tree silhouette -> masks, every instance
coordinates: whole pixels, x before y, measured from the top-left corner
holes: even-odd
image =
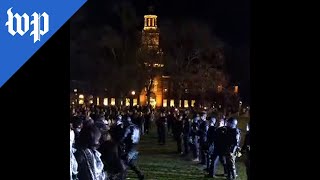
[[[223,46],[223,42],[213,35],[212,31],[207,25],[196,20],[189,19],[185,20],[180,20],[176,22],[172,21],[167,21],[161,24],[161,46],[164,52],[166,68],[165,69],[172,79],[177,96],[177,100],[180,100],[183,93],[189,91],[194,94],[198,94],[200,103],[202,104],[206,94],[215,89],[219,85],[226,85],[227,83],[224,71],[224,59],[222,54]]]

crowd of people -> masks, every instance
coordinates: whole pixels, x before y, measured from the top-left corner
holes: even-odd
[[[138,155],[137,146],[141,136],[148,134],[153,125],[156,125],[156,129],[158,134],[158,143],[162,145],[166,144],[166,138],[173,137],[177,144],[177,153],[187,157],[190,151],[194,162],[205,165],[208,177],[216,177],[216,168],[219,162],[223,167],[225,176],[229,179],[236,179],[237,176],[235,162],[237,157],[244,153],[247,154],[246,166],[248,179],[249,179],[250,164],[249,155],[250,150],[249,129],[248,125],[245,142],[240,149],[240,131],[237,127],[238,120],[230,116],[228,119],[224,116],[218,117],[206,111],[197,111],[193,109],[189,109],[179,110],[175,108],[160,109],[156,110],[148,106],[144,107],[139,106],[131,107],[119,108],[115,106],[92,106],[88,107],[72,108],[71,116],[70,139],[70,175],[71,180],[77,179],[80,180],[124,180],[127,176],[128,169],[134,170],[139,180],[144,179],[144,175],[137,165]]]

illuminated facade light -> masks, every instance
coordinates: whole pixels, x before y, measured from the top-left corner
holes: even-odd
[[[133,99],[133,106],[136,106],[138,103],[137,99]]]
[[[189,107],[188,100],[184,100],[184,107],[187,108]]]
[[[84,99],[84,95],[82,94],[80,94],[79,97],[80,99]]]
[[[132,91],[131,94],[134,95],[135,95],[135,91]]]
[[[191,106],[194,107],[195,105],[195,100],[191,100]]]
[[[89,103],[92,104],[93,104],[93,100],[89,100]]]
[[[114,107],[115,103],[115,98],[111,98],[111,105],[113,105]]]
[[[74,89],[75,94],[77,91],[77,89]]]
[[[174,99],[170,100],[170,107],[174,107],[175,105],[174,104],[174,100],[172,100]]]
[[[145,15],[144,18],[144,30],[149,30],[153,29],[151,30],[156,30],[157,28],[157,16],[155,15]]]
[[[166,88],[165,87],[164,92],[167,92],[169,90]]]
[[[84,104],[84,100],[80,99],[79,102],[80,105]]]
[[[167,107],[167,99],[163,99],[163,107]]]
[[[73,105],[76,103],[72,102],[72,106]]]
[[[100,100],[98,96],[97,99],[97,105],[100,105],[100,101],[98,100]]]
[[[126,98],[126,103],[125,104],[126,106],[130,106],[130,99],[128,98]]]
[[[235,86],[234,89],[234,93],[238,93],[238,86]]]
[[[108,105],[108,98],[104,98],[103,104],[106,106]]]
[[[160,64],[156,63],[152,65],[154,66],[152,67],[159,67],[157,68],[161,67],[164,67],[164,64]]]

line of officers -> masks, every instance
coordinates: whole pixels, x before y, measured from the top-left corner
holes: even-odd
[[[191,121],[189,111],[182,114],[178,112],[175,113],[171,112],[165,117],[165,113],[161,113],[157,123],[158,129],[159,141],[163,140],[163,132],[158,128],[162,128],[161,124],[164,122],[168,122],[168,133],[171,129],[174,138],[177,142],[177,146],[178,152],[185,156],[191,151],[195,162],[200,161],[200,164],[207,166],[204,170],[208,172],[207,177],[216,177],[216,168],[219,162],[223,165],[224,171],[224,176],[226,176],[228,180],[233,180],[237,178],[236,165],[236,157],[240,157],[242,154],[246,154],[246,161],[245,159],[246,171],[248,180],[250,179],[249,175],[250,171],[250,142],[249,135],[250,137],[249,124],[247,126],[247,131],[242,149],[240,146],[241,130],[237,128],[238,120],[233,117],[227,118],[224,116],[217,121],[213,115],[207,121],[207,113],[203,111],[199,113],[194,113],[194,117]],[[184,150],[182,153],[182,143],[183,142]]]

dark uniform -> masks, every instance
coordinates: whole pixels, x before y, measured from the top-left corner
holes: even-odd
[[[242,149],[242,153],[246,155],[246,158],[245,163],[246,169],[247,179],[250,180],[250,132],[249,130],[246,134],[244,142]]]
[[[207,138],[208,124],[206,120],[200,120],[198,133],[199,137],[199,141],[200,151],[199,155],[200,155],[201,164],[205,165],[207,160],[206,156],[208,147],[207,146]]]
[[[158,143],[161,144],[165,144],[165,134],[166,118],[163,116],[158,118],[156,122],[158,135]]]
[[[170,111],[170,113],[167,117],[167,125],[168,133],[171,132],[172,134],[173,129],[173,125],[175,118],[173,112]]]
[[[126,127],[124,135],[121,141],[122,143],[121,148],[122,152],[121,157],[129,168],[135,172],[140,180],[144,179],[144,176],[137,166],[136,164],[137,162],[138,156],[137,145],[140,139],[140,128],[136,125],[132,123],[129,123],[131,124],[127,127]]]
[[[209,141],[212,142],[213,140],[214,147],[212,155],[210,157],[211,161],[209,169],[209,176],[214,176],[216,172],[216,170],[217,164],[219,159],[222,164],[224,169],[225,174],[226,173],[227,173],[226,159],[226,155],[228,151],[228,149],[226,145],[227,129],[227,128],[223,126],[216,129],[212,135],[210,132],[210,136],[211,136]]]
[[[199,126],[199,121],[195,120],[191,123],[191,125],[190,135],[192,154],[193,152],[193,156],[195,159],[199,158],[199,138],[198,134]]]
[[[209,170],[210,162],[210,157],[213,153],[214,147],[214,141],[216,130],[217,128],[214,126],[209,126],[207,133],[207,140],[206,144],[208,148],[206,155],[207,161],[206,168],[207,172]]]
[[[144,116],[145,120],[145,123],[144,132],[146,134],[150,133],[149,132],[151,121],[151,114],[149,110]]]
[[[240,130],[237,128],[233,128],[227,127],[226,141],[227,149],[228,150],[226,154],[226,161],[228,177],[227,179],[231,180],[236,178],[236,166],[235,162],[237,150],[239,149],[240,137]]]
[[[189,152],[189,146],[190,130],[190,125],[188,117],[185,114],[183,121],[183,137],[184,151],[184,155],[187,155]]]
[[[173,131],[174,138],[177,142],[177,151],[178,153],[182,153],[182,140],[183,126],[183,122],[181,118],[181,120],[177,119],[175,119],[173,124],[173,128],[172,133]]]

